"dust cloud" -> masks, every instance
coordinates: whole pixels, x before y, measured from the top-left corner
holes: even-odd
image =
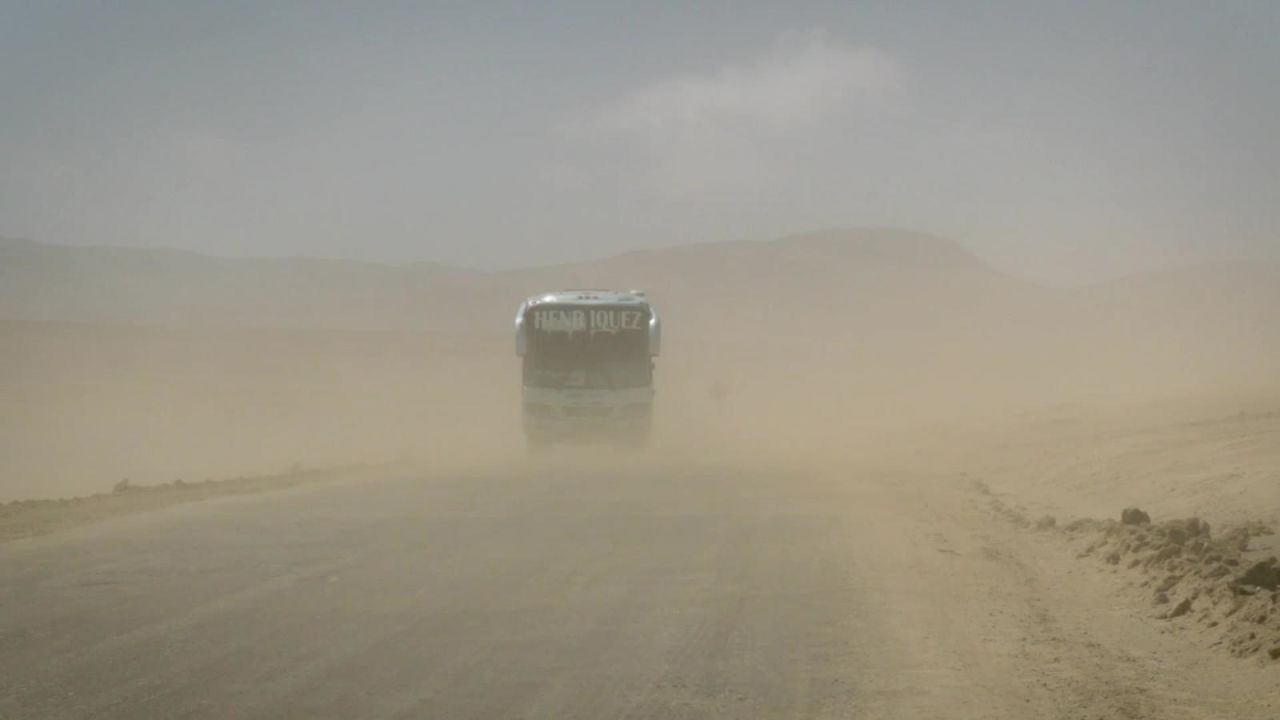
[[[539,463],[661,463],[832,469],[896,448],[916,460],[940,450],[941,429],[980,427],[1038,408],[1195,394],[1246,393],[1279,377],[1280,331],[1266,321],[1280,306],[1275,273],[1260,268],[1218,267],[1168,273],[1067,290],[1045,288],[995,271],[953,243],[914,232],[840,229],[764,242],[706,244],[630,254],[592,262],[501,273],[410,276],[404,268],[328,263],[322,273],[295,266],[283,288],[277,261],[241,261],[235,265],[187,258],[158,275],[137,271],[157,251],[119,251],[108,264],[91,252],[26,244],[6,246],[10,258],[38,252],[50,263],[99,264],[98,295],[8,266],[7,320],[0,324],[1,499],[72,496],[106,491],[123,478],[141,486],[357,463],[402,462],[432,473],[527,463],[520,430],[520,385],[509,320],[521,299],[532,292],[563,287],[645,288],[664,319],[666,339],[656,370],[655,446],[644,455],[605,448],[564,447]],[[163,296],[176,286],[185,290],[166,305]],[[359,276],[362,297],[350,289]]]

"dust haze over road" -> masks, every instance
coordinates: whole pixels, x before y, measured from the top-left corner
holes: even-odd
[[[15,241],[0,241],[0,368],[3,499],[77,495],[105,490],[125,476],[142,485],[274,472],[297,465],[321,466],[422,456],[436,461],[511,454],[518,441],[518,378],[510,333],[511,314],[521,298],[546,288],[599,286],[644,288],[669,313],[666,356],[658,366],[662,443],[696,448],[719,437],[760,451],[774,445],[791,456],[813,458],[863,435],[908,423],[974,419],[1052,403],[1264,386],[1277,376],[1280,333],[1269,320],[1280,303],[1280,265],[1231,265],[1144,276],[1071,290],[1050,289],[997,272],[953,242],[907,230],[827,230],[766,242],[716,243],[634,253],[598,261],[499,273],[314,260],[226,260],[164,250],[70,248]]]
[[[14,499],[102,493],[123,476],[142,486],[358,462],[391,464],[273,493],[231,496],[109,518],[0,545],[0,716],[20,718],[129,717],[1274,717],[1275,668],[1265,633],[1249,660],[1215,649],[1217,605],[1171,620],[1151,609],[1147,576],[1088,560],[1056,529],[1031,530],[1028,517],[1111,517],[1127,504],[1219,523],[1276,523],[1277,331],[1263,320],[1280,307],[1274,268],[1215,267],[1069,290],[1049,289],[996,272],[952,242],[917,233],[885,230],[830,230],[767,242],[696,245],[571,265],[491,274],[317,261],[228,261],[163,251],[71,249],[16,242],[4,243],[4,495]],[[649,454],[571,447],[532,461],[520,448],[518,371],[508,333],[515,302],[536,288],[582,286],[644,287],[663,311],[669,332],[657,376],[657,438]],[[31,506],[10,502],[0,520],[18,528]]]
[[[1280,442],[1280,83],[1280,3],[770,2],[697,3],[0,3],[0,639],[0,720],[295,718],[753,718],[1274,720],[1280,716]],[[627,446],[546,445],[568,429],[612,434]]]

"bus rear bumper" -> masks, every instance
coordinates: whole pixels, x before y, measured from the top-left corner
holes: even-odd
[[[650,415],[634,416],[578,417],[543,417],[525,413],[523,421],[525,435],[531,442],[596,443],[626,441],[633,441],[639,438],[647,439],[652,425]]]

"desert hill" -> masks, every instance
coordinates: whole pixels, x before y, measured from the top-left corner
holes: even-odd
[[[976,381],[1015,378],[1046,388],[1093,386],[1102,392],[1136,381],[1202,382],[1205,377],[1261,376],[1275,369],[1280,340],[1280,265],[1217,265],[1144,275],[1075,289],[1050,289],[996,271],[956,243],[923,233],[887,228],[827,229],[774,240],[707,243],[639,251],[583,262],[488,273],[425,263],[400,266],[315,258],[225,259],[176,250],[54,246],[25,241],[0,240],[0,320],[195,329],[263,329],[310,331],[427,333],[442,345],[499,347],[508,340],[511,313],[524,296],[555,287],[645,288],[664,314],[670,350],[681,362],[763,363],[864,372],[875,370],[920,381],[943,372],[946,385],[960,372]]]
[[[873,304],[868,296],[899,292],[921,283],[974,291],[986,284],[1004,289],[1022,284],[992,271],[953,242],[901,230],[828,230],[766,242],[747,241],[703,244],[643,251],[587,262],[494,273],[483,273],[426,263],[400,266],[308,258],[270,259],[225,259],[176,250],[61,246],[0,239],[0,318],[19,320],[163,325],[172,327],[217,325],[359,330],[438,328],[440,317],[501,309],[506,316],[524,295],[555,287],[578,286],[643,287],[675,309],[691,305],[745,301],[752,306],[773,305],[792,299],[816,300],[829,294],[834,301],[861,299],[863,307]]]
[[[0,317],[16,320],[156,325],[172,327],[211,326],[353,329],[389,329],[407,326],[417,309],[440,301],[449,293],[474,286],[474,272],[428,263],[394,266],[355,261],[308,258],[220,258],[180,250],[46,245],[28,241],[0,240]]]

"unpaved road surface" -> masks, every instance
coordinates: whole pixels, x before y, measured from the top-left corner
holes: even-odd
[[[964,479],[950,474],[869,469],[827,472],[719,467],[570,468],[551,465],[432,478],[414,475],[176,508],[0,546],[0,718],[1116,718],[1275,717],[1268,694],[1250,695],[1264,669],[1243,666],[1161,633],[1158,625],[1122,606],[1102,575],[1064,554],[1051,540],[1001,521]]]

